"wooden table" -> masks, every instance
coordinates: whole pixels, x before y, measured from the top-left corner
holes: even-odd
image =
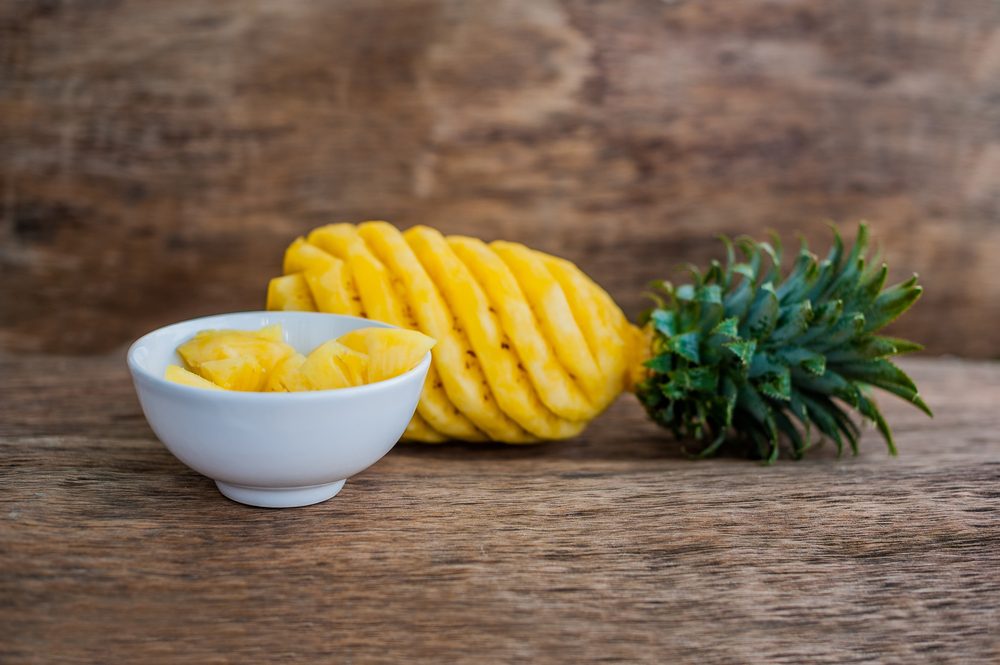
[[[307,662],[502,661],[789,662],[998,662],[1000,647],[1000,364],[916,359],[906,363],[938,415],[931,421],[889,396],[881,400],[897,432],[901,456],[890,458],[873,432],[866,435],[860,457],[837,459],[829,446],[798,463],[783,461],[771,468],[733,458],[693,463],[649,423],[631,398],[623,398],[578,441],[534,447],[401,445],[326,504],[281,511],[248,508],[224,499],[209,480],[183,467],[154,439],[140,411],[119,354],[102,358],[0,357],[0,662]]]

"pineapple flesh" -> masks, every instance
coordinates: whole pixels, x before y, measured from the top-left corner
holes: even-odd
[[[283,331],[278,324],[255,331],[225,330],[203,330],[176,349],[187,368],[170,364],[165,373],[166,380],[193,387],[242,391],[287,392],[337,389],[365,385],[397,376],[414,369],[435,344],[434,340],[416,331],[379,327],[361,328],[324,343],[305,356],[283,341]],[[414,432],[433,438],[434,432],[422,430],[420,421],[412,426]]]
[[[432,443],[448,439],[518,443],[574,437],[630,384],[632,326],[610,297],[571,263],[512,243],[488,243],[457,236],[447,237],[423,225],[401,232],[387,222],[367,222],[357,225],[343,223],[324,226],[293,242],[286,252],[283,276],[272,279],[268,293],[289,294],[289,284],[306,285],[315,311],[359,315],[423,333],[437,340],[430,369],[417,410],[404,438]],[[331,271],[330,265],[337,265],[336,287],[344,296],[330,299],[310,271]],[[267,299],[270,309],[295,309],[308,299],[286,295]]]

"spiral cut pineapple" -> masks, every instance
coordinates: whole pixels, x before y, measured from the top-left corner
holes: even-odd
[[[284,276],[270,280],[268,309],[301,309],[364,316],[422,332],[438,340],[422,397],[405,437],[415,441],[490,440],[517,443],[573,437],[625,389],[631,387],[655,422],[703,445],[701,455],[713,455],[728,443],[749,442],[749,454],[771,461],[777,458],[781,439],[790,443],[792,456],[798,458],[812,445],[813,431],[856,453],[860,431],[845,409],[854,409],[879,429],[893,454],[895,448],[889,427],[871,396],[873,387],[895,394],[930,414],[911,379],[888,358],[921,348],[915,343],[875,334],[909,308],[922,293],[916,278],[886,288],[887,265],[867,259],[867,229],[863,224],[849,253],[837,233],[829,255],[821,261],[803,245],[790,270],[783,269],[780,245],[740,238],[741,259],[730,242],[725,263],[713,262],[706,273],[693,269],[693,283],[677,286],[662,281],[654,285],[656,306],[642,317],[643,331],[629,324],[609,295],[569,262],[513,243],[442,235],[433,229],[418,226],[402,233],[386,222],[326,225],[293,242],[285,254]]]
[[[403,438],[427,443],[452,439],[520,443],[573,437],[629,385],[637,329],[631,325],[609,295],[570,262],[509,242],[486,243],[469,237],[443,235],[423,225],[401,232],[386,222],[367,222],[357,225],[342,223],[321,227],[294,241],[285,253],[284,276],[270,280],[267,308],[317,311],[362,316],[422,332],[438,340],[418,408]]]

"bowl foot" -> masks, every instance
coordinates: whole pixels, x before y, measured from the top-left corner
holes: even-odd
[[[310,505],[325,501],[333,497],[341,490],[347,479],[327,484],[303,487],[281,488],[267,488],[236,485],[216,481],[216,485],[222,494],[234,501],[257,507],[278,508],[298,507]]]

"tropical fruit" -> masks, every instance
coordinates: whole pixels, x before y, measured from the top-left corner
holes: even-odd
[[[264,390],[268,392],[292,392],[303,391],[311,389],[300,371],[302,366],[306,361],[306,357],[298,352],[288,356],[277,364],[269,374],[265,384]]]
[[[170,364],[167,368],[165,374],[165,378],[169,381],[193,387],[208,389],[220,390],[220,387],[208,380],[200,376],[177,365]]]
[[[368,355],[353,350],[336,340],[330,340],[315,349],[300,367],[299,371],[310,389],[317,390],[342,388],[361,385],[367,382]]]
[[[714,453],[727,443],[746,442],[752,455],[773,460],[783,436],[796,458],[807,449],[814,430],[841,445],[845,440],[856,449],[858,430],[841,405],[846,404],[877,425],[894,452],[891,434],[869,393],[872,387],[886,389],[927,410],[912,382],[887,357],[919,348],[916,344],[874,334],[920,297],[915,278],[885,290],[886,266],[867,262],[867,228],[862,224],[856,244],[848,254],[838,235],[829,256],[820,262],[804,245],[789,272],[783,271],[780,246],[740,238],[740,258],[730,242],[725,264],[714,262],[706,273],[694,272],[694,284],[657,283],[657,305],[640,319],[641,328],[630,324],[610,296],[572,263],[515,243],[448,236],[421,225],[402,232],[386,222],[325,225],[294,241],[285,254],[285,275],[270,280],[267,307],[275,309],[313,308],[320,311],[363,316],[424,333],[438,341],[420,402],[405,438],[430,442],[453,439],[518,443],[574,437],[624,390],[633,389],[653,419],[680,435],[703,442],[705,455]],[[383,372],[382,365],[371,359],[368,372]],[[363,343],[342,342],[359,350],[369,350]]]
[[[336,267],[345,305],[332,306],[317,288],[310,293],[319,311],[361,315],[425,334],[436,340],[432,364],[408,438],[427,441],[448,439],[495,440],[516,443],[575,436],[626,387],[631,369],[629,340],[632,328],[610,297],[571,263],[512,243],[487,244],[471,238],[445,237],[431,228],[417,227],[403,233],[384,221],[358,225],[336,224],[322,227],[293,242],[286,253],[285,268],[302,277],[319,265]],[[366,348],[373,360],[369,370],[381,376],[399,372],[385,352],[377,354],[359,341],[354,348]],[[419,347],[411,352],[418,359],[427,350]]]
[[[367,357],[367,382],[373,382],[385,380],[407,372],[418,364],[436,343],[433,339],[416,331],[400,329],[377,328],[373,327],[354,330],[338,338],[338,342],[352,350]]]
[[[282,332],[280,326],[269,326],[257,331],[225,330],[209,330],[201,331],[188,341],[178,347],[178,353],[189,368],[198,373],[206,362],[237,359],[249,357],[255,359],[265,373],[270,370],[281,360],[295,352],[294,348],[282,340]],[[221,371],[230,371],[223,369],[226,365],[215,365]],[[231,363],[228,367],[234,369],[238,366]],[[244,373],[253,371],[248,369],[240,369]]]
[[[175,365],[168,366],[165,376],[168,380],[196,387],[246,391],[287,392],[336,389],[362,385],[379,381],[407,372],[417,366],[435,344],[434,340],[419,332],[378,327],[356,329],[337,340],[328,340],[305,357],[284,341],[281,326],[274,325],[255,331],[215,330],[201,331],[177,349],[188,369]]]

